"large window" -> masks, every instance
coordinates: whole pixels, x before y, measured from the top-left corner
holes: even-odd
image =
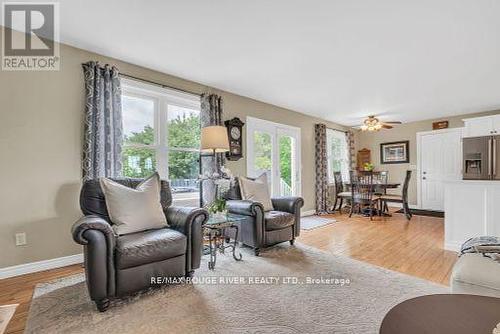
[[[200,121],[200,102],[199,97],[163,88],[153,85],[126,79],[122,79],[122,104],[124,144],[122,158],[124,176],[141,178],[148,176],[156,170],[162,178],[170,180],[175,201],[177,205],[195,206],[199,205],[199,190],[198,177],[200,173],[199,169]]]
[[[343,180],[346,181],[349,179],[349,170],[348,145],[346,135],[344,132],[339,131],[331,129],[327,129],[327,149],[328,171],[328,175],[330,183],[334,183],[334,172],[341,172]]]

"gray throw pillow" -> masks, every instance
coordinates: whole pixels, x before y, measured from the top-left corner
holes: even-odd
[[[242,200],[250,200],[261,203],[264,207],[264,211],[269,211],[273,210],[273,207],[268,186],[267,177],[265,173],[254,180],[248,179],[250,178],[240,177],[238,178],[241,194]]]
[[[125,186],[106,178],[100,178],[100,184],[103,191],[109,216],[113,224],[113,229],[117,235],[121,235],[138,232],[151,229],[156,229],[168,226],[166,219],[160,200],[160,191],[161,183],[159,175],[156,173],[150,177],[141,182],[135,189]]]

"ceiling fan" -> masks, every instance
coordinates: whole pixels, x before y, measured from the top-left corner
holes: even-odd
[[[398,121],[390,121],[384,122],[379,120],[379,119],[372,115],[365,119],[360,127],[362,131],[378,131],[383,128],[386,129],[390,129],[394,127],[391,125],[402,124],[402,122]]]

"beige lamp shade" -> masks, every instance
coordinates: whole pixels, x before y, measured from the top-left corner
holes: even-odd
[[[226,127],[222,126],[209,126],[201,129],[201,150],[207,152],[217,152],[215,153],[225,152],[229,151],[229,142]]]

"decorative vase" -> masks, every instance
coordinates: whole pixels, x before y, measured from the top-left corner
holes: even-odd
[[[225,221],[227,218],[227,210],[223,210],[225,211],[221,211],[213,213],[213,219],[216,221]]]

